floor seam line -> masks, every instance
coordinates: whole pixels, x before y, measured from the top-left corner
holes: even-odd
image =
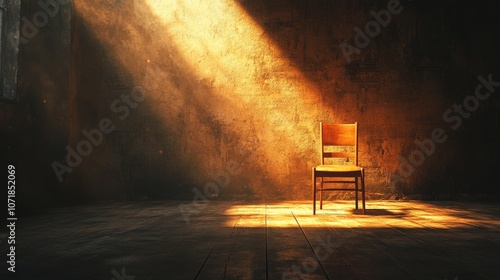
[[[205,260],[201,266],[199,270],[194,278],[194,280],[196,280],[200,274],[204,266],[208,260],[215,247],[212,247],[212,248],[207,256]]]
[[[294,218],[299,228],[302,233],[312,252],[315,258],[322,270],[326,278],[326,279],[330,280],[329,279],[328,275],[321,262],[316,254],[314,249],[312,245],[306,235],[294,213],[291,210],[292,215]]]

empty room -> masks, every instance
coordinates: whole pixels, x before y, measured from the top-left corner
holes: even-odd
[[[3,186],[0,234],[0,279],[29,280],[298,279],[430,279],[434,280],[500,279],[500,185],[498,179],[500,151],[500,23],[494,1],[359,0],[0,0],[0,164]]]

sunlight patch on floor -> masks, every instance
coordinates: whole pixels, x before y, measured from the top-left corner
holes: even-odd
[[[234,226],[237,219],[237,226],[244,227],[294,227],[299,226],[304,227],[363,228],[388,228],[392,227],[405,228],[429,228],[444,229],[464,227],[495,227],[500,225],[500,221],[496,221],[484,218],[466,210],[449,208],[422,202],[407,202],[379,201],[367,203],[367,215],[362,215],[360,210],[354,210],[354,201],[327,201],[322,210],[317,209],[317,215],[312,215],[312,202],[288,202],[260,204],[235,205],[226,210],[224,214],[228,217],[227,226]]]

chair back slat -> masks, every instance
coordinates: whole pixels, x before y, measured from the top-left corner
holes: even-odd
[[[326,158],[355,158],[356,155],[355,152],[323,152],[323,157]]]
[[[324,158],[353,158],[354,160],[353,164],[358,165],[358,155],[357,122],[352,124],[328,124],[321,122],[320,127],[322,145],[321,156],[321,164],[325,164]],[[337,151],[332,151],[324,148],[329,146],[352,147],[346,151],[345,150]],[[350,149],[353,152],[349,152]]]
[[[322,131],[322,141],[323,145],[348,146],[356,146],[356,124],[323,124]]]

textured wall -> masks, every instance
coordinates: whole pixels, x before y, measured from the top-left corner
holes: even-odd
[[[367,182],[371,198],[403,197],[410,195],[436,196],[462,193],[491,192],[494,187],[486,183],[492,172],[476,166],[493,163],[498,151],[495,96],[480,101],[472,116],[466,118],[453,111],[443,120],[443,115],[455,103],[462,104],[466,96],[473,94],[480,74],[486,79],[493,72],[492,80],[499,79],[494,49],[499,43],[491,36],[498,25],[487,8],[449,2],[367,1],[189,1],[124,1],[105,1],[76,2],[75,9],[79,26],[74,35],[80,43],[75,48],[79,86],[75,96],[80,100],[78,121],[72,133],[97,127],[101,118],[109,118],[116,127],[84,162],[70,174],[92,192],[101,193],[113,188],[128,196],[145,194],[154,197],[171,197],[173,193],[190,193],[193,187],[213,189],[214,173],[222,181],[221,194],[250,194],[272,198],[285,197],[308,198],[310,191],[310,169],[318,160],[318,121],[360,122],[360,164],[367,168]],[[130,104],[123,97],[135,90],[142,90]],[[428,141],[436,128],[435,147]],[[84,139],[80,132],[73,145]],[[417,143],[424,143],[422,153]]]
[[[495,82],[481,88],[480,97],[475,97],[476,86],[488,83],[477,79],[500,81],[497,29],[499,25],[491,8],[474,4],[461,4],[450,1],[306,1],[225,0],[205,1],[156,0],[142,1],[92,0],[72,2],[71,47],[66,30],[71,26],[64,16],[50,17],[50,24],[21,51],[20,85],[22,100],[11,112],[17,114],[18,148],[23,163],[35,156],[33,180],[41,182],[31,194],[58,195],[63,199],[117,199],[194,197],[198,193],[219,192],[221,197],[310,198],[310,168],[319,162],[319,122],[360,122],[360,165],[366,167],[368,195],[371,199],[414,197],[447,198],[466,193],[499,193],[491,182],[499,153],[498,95]],[[24,4],[24,12],[28,17],[37,11],[35,4]]]

